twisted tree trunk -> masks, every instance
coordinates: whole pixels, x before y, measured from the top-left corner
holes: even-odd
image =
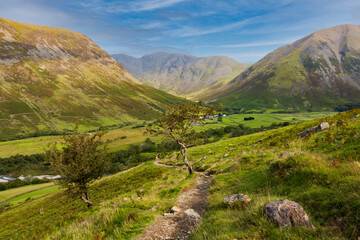
[[[189,174],[193,173],[193,169],[190,163],[187,158],[187,148],[184,144],[180,144],[181,146],[181,147],[180,151],[183,157],[183,161],[187,167],[189,172]]]
[[[93,204],[90,200],[89,196],[87,192],[86,192],[82,194],[80,198],[82,198],[80,199],[84,201],[83,202],[87,204],[88,208],[91,208]]]

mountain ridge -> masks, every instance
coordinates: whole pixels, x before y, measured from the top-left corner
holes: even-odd
[[[197,57],[188,54],[180,53],[180,54],[161,52],[145,55],[140,58],[137,58],[123,54],[113,54],[112,56],[123,65],[140,81],[148,85],[177,95],[189,97],[193,99],[201,99],[205,92],[210,91],[214,86],[218,87],[232,79],[246,68],[248,64],[239,63],[229,57],[223,56]]]
[[[331,28],[320,30],[292,43],[281,47],[270,53],[243,72],[227,85],[212,96],[207,96],[208,101],[213,97],[218,99],[214,102],[226,104],[232,102],[233,107],[237,104],[244,108],[259,108],[263,107],[274,108],[283,108],[303,110],[321,110],[325,107],[329,109],[339,105],[356,101],[360,93],[360,70],[359,66],[360,60],[360,25],[340,25]],[[257,103],[257,107],[252,102]]]
[[[155,117],[170,104],[180,99],[145,85],[136,80],[126,69],[85,35],[70,30],[27,24],[0,18],[0,120],[0,133],[4,136],[10,136],[19,135],[30,132],[48,132],[71,128],[76,121],[85,128],[123,123],[128,121],[147,120]]]

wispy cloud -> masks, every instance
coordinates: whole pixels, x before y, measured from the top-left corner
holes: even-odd
[[[93,0],[86,3],[81,3],[82,7],[98,12],[116,13],[137,12],[150,11],[164,8],[169,7],[182,2],[189,1],[187,0],[145,0],[123,1],[116,1],[107,3],[102,1],[97,0]]]
[[[253,20],[256,18],[251,18],[253,19],[247,19],[233,23],[221,26],[210,28],[198,28],[194,27],[186,26],[170,31],[170,35],[177,37],[188,37],[204,35],[222,32],[230,30],[244,26],[248,24]]]
[[[219,47],[226,48],[241,48],[252,47],[269,46],[279,45],[292,43],[293,42],[297,40],[298,39],[291,39],[293,40],[289,40],[273,41],[262,42],[244,43],[238,44],[222,45]]]

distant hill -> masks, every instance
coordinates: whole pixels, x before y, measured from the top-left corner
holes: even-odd
[[[341,25],[315,32],[291,44],[283,46],[267,55],[238,76],[224,87],[206,98],[210,100],[217,98],[216,102],[228,106],[244,109],[276,108],[292,110],[320,110],[332,108],[348,103],[360,103],[360,25]]]
[[[18,135],[31,132],[48,132],[72,127],[76,121],[85,128],[116,124],[126,121],[151,119],[158,115],[160,110],[165,109],[167,105],[174,103],[180,99],[140,83],[122,66],[103,50],[87,37],[79,33],[63,29],[26,24],[0,18],[0,136],[4,137]]]
[[[209,95],[214,90],[231,80],[243,71],[249,65],[237,62],[230,58],[222,56],[197,57],[186,54],[177,54],[160,52],[147,55],[140,58],[133,57],[123,54],[116,54],[112,56],[140,81],[148,85],[158,89],[163,90],[169,93],[181,96],[187,96],[194,99],[201,99],[203,95]]]

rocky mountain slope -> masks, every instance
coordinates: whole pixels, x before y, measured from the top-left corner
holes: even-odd
[[[211,92],[231,80],[244,70],[249,65],[240,63],[230,58],[222,56],[201,57],[201,58],[185,54],[181,54],[163,53],[159,52],[154,54],[146,55],[140,58],[136,58],[123,54],[116,54],[112,56],[140,81],[148,85],[173,94],[190,97],[194,99],[201,99],[203,95],[211,94]]]
[[[235,107],[247,109],[262,108],[278,108],[292,110],[306,109],[311,110],[321,110],[325,108],[333,108],[339,105],[351,102],[360,102],[360,25],[341,25],[315,32],[291,44],[283,46],[269,54],[242,73],[232,81],[224,89],[219,89],[215,97],[218,98],[217,102]],[[213,94],[206,99],[214,99]]]
[[[85,127],[115,124],[134,119],[150,119],[154,117],[169,104],[176,102],[177,98],[163,92],[140,83],[122,66],[103,50],[87,37],[79,33],[63,29],[38,26],[7,20],[0,17],[0,136],[12,136],[30,132],[47,132],[71,127],[71,123],[78,122]]]

